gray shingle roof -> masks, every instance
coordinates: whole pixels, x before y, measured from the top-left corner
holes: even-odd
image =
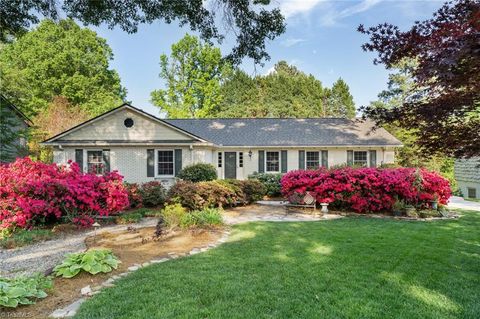
[[[358,120],[352,120],[341,118],[316,118],[302,119],[254,118],[252,119],[165,119],[165,121],[177,127],[218,145],[229,146],[344,146],[350,145],[369,146],[402,146],[401,142],[382,128],[372,131],[373,123],[369,121],[362,122]]]

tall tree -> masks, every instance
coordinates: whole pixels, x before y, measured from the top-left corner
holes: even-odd
[[[71,103],[93,116],[119,105],[125,97],[125,90],[120,83],[120,78],[117,72],[109,68],[109,63],[113,58],[112,52],[106,41],[89,29],[81,28],[72,20],[63,20],[58,23],[45,19],[37,28],[29,32],[12,43],[5,46],[0,52],[0,61],[2,92],[18,105],[27,116],[33,117],[46,108],[54,96],[64,96]]]
[[[11,107],[10,102],[0,95],[0,163],[13,161],[16,156],[27,155],[28,149],[19,141],[22,139],[26,140],[28,136],[28,129],[26,129],[22,123],[22,119],[19,115],[15,114]]]
[[[166,89],[162,89],[156,90],[151,93],[153,103],[157,106],[171,118],[190,118],[207,117],[213,115],[213,111],[220,102],[222,98],[220,90],[221,85],[231,72],[231,65],[223,59],[220,49],[212,46],[207,43],[202,43],[196,36],[187,35],[178,42],[172,45],[170,57],[165,54],[161,55],[160,60],[160,77],[166,81]]]
[[[118,26],[128,33],[136,33],[139,23],[150,23],[159,20],[169,24],[174,21],[178,21],[181,26],[188,24],[192,30],[198,31],[202,39],[208,41],[215,39],[221,42],[228,31],[236,35],[236,44],[228,57],[234,62],[238,62],[244,57],[252,58],[257,63],[269,58],[265,48],[267,40],[272,40],[285,31],[284,19],[278,8],[271,8],[269,0],[215,0],[207,3],[201,0],[143,0],[113,1],[99,0],[95,1],[75,0],[0,0],[0,36],[7,34],[16,34],[33,24],[38,23],[39,15],[56,20],[62,11],[69,17],[96,26],[105,23],[111,28]],[[223,26],[225,30],[220,30],[218,26]]]
[[[328,93],[326,97],[327,104],[326,108],[333,114],[340,117],[351,118],[355,117],[356,113],[355,103],[354,102],[353,97],[350,92],[349,87],[345,81],[340,77],[333,85],[331,89]]]
[[[36,159],[46,162],[53,162],[53,153],[51,147],[40,146],[39,143],[45,140],[71,128],[89,119],[90,118],[89,114],[72,104],[65,97],[59,96],[55,96],[44,111],[39,114],[34,120],[34,125],[29,143],[30,156]]]
[[[280,60],[274,67],[273,71],[266,75],[262,76],[251,77],[242,71],[237,71],[222,87],[223,100],[219,106],[216,116],[223,117],[339,117],[355,117],[353,99],[345,82],[337,83],[333,94],[331,89],[323,87],[322,83],[312,75],[304,73],[296,67]]]
[[[363,109],[365,115],[373,119],[380,125],[397,121],[404,128],[412,131],[416,135],[418,145],[428,154],[442,153],[457,156],[472,156],[480,154],[480,81],[480,3],[476,0],[458,0],[445,3],[434,15],[431,19],[416,23],[410,30],[403,32],[396,26],[387,23],[366,29],[360,25],[359,31],[371,37],[370,41],[362,46],[364,50],[379,53],[374,63],[383,63],[387,68],[391,68],[405,58],[415,58],[418,64],[413,73],[417,94],[410,95],[401,105],[393,108],[367,107]]]

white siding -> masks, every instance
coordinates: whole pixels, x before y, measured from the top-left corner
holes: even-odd
[[[146,141],[151,140],[192,140],[192,138],[185,134],[144,116],[137,112],[134,112],[128,109],[123,109],[105,117],[68,134],[57,140],[61,143],[62,140],[87,140],[91,141],[114,140],[142,140]],[[127,128],[124,124],[125,118],[131,118],[135,121],[133,127]]]

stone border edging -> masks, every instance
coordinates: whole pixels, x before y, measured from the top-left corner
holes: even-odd
[[[140,264],[135,264],[127,268],[127,271],[110,277],[100,285],[92,287],[89,285],[81,289],[81,293],[84,297],[77,300],[65,307],[57,309],[50,314],[48,318],[67,318],[75,316],[81,304],[90,297],[100,293],[103,288],[113,287],[115,286],[114,282],[119,279],[124,277],[131,273],[149,265],[161,263],[181,257],[194,255],[214,248],[226,242],[232,230],[228,228],[222,231],[223,235],[215,242],[202,247],[196,247],[187,253],[179,253],[179,254],[172,252],[168,253],[168,257],[157,259],[153,259],[147,262]]]

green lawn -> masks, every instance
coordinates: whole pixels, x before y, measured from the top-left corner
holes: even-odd
[[[331,221],[295,223],[258,222],[235,226],[229,242],[208,252],[147,267],[119,281],[116,287],[108,289],[83,304],[76,318],[318,318],[480,318],[480,213],[467,212],[460,220],[439,221],[426,223],[360,218],[351,218]]]

